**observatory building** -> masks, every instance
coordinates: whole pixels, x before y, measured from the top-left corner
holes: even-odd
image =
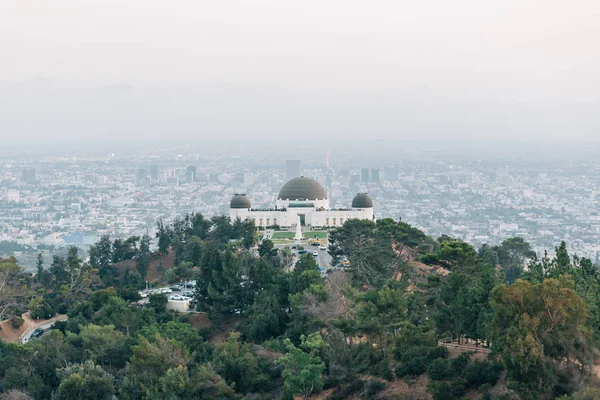
[[[230,203],[230,217],[233,221],[238,218],[242,220],[250,219],[254,221],[257,226],[268,226],[277,225],[281,227],[288,227],[297,225],[298,217],[302,226],[327,227],[341,226],[347,219],[374,219],[372,199],[365,193],[358,193],[354,198],[350,207],[331,209],[326,191],[318,182],[313,179],[305,177],[299,177],[290,180],[280,190],[276,203],[273,208],[265,209],[252,208],[251,199],[245,194],[235,194]]]

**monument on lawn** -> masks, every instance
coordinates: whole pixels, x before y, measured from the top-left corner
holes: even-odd
[[[302,235],[301,224],[300,216],[297,216],[296,230],[294,239],[297,241],[299,241],[302,239]]]

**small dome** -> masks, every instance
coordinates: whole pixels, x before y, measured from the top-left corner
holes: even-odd
[[[239,209],[246,209],[251,208],[251,203],[250,199],[245,195],[247,194],[235,194],[230,203],[230,208]]]
[[[373,206],[373,202],[371,198],[365,193],[359,193],[353,198],[352,203],[352,208],[372,208]]]
[[[278,196],[278,199],[283,200],[320,200],[327,199],[327,195],[325,190],[315,179],[304,177],[298,177],[287,182],[281,189]]]

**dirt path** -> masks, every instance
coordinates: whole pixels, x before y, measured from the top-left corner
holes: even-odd
[[[23,325],[18,329],[14,329],[9,319],[0,323],[1,330],[0,331],[0,340],[1,340],[7,343],[19,343],[20,338],[24,333],[35,328],[57,321],[66,319],[66,315],[61,315],[59,314],[52,318],[47,320],[33,320],[30,316],[30,311],[22,315],[24,321]]]

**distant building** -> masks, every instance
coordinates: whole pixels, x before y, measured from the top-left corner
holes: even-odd
[[[350,207],[344,208],[330,208],[329,202],[326,191],[316,180],[305,177],[300,177],[289,180],[280,190],[275,206],[268,209],[253,209],[249,197],[245,194],[235,194],[230,203],[230,217],[232,221],[238,218],[242,220],[250,219],[258,226],[267,226],[278,225],[284,227],[297,226],[298,222],[303,226],[324,227],[340,226],[350,219],[359,219],[374,220],[373,203],[370,197],[365,193],[358,193],[354,198]]]
[[[370,177],[369,170],[368,168],[362,168],[361,171],[361,181],[362,183],[366,183],[370,181]]]
[[[153,181],[158,181],[159,173],[158,165],[151,165],[150,168],[150,177],[152,180]]]
[[[21,199],[20,198],[20,192],[17,190],[8,190],[6,199],[8,203],[9,202],[19,203]]]
[[[356,174],[355,174],[351,176],[350,180],[350,184],[353,185],[354,185],[360,182],[360,176]]]
[[[188,166],[186,170],[186,182],[189,183],[196,182],[197,178],[197,170],[196,166]]]
[[[22,181],[27,184],[35,184],[37,178],[36,173],[36,169],[34,168],[27,168],[22,171]]]
[[[209,176],[209,181],[212,183],[217,183],[219,182],[219,178],[218,174],[214,173],[211,173]]]
[[[286,160],[286,179],[290,180],[291,179],[296,178],[301,176],[302,174],[301,160]]]
[[[138,169],[137,175],[137,179],[138,183],[143,184],[145,184],[147,179],[148,173],[146,169]]]
[[[375,168],[374,167],[371,171],[371,182],[379,183],[380,181],[380,170]]]

